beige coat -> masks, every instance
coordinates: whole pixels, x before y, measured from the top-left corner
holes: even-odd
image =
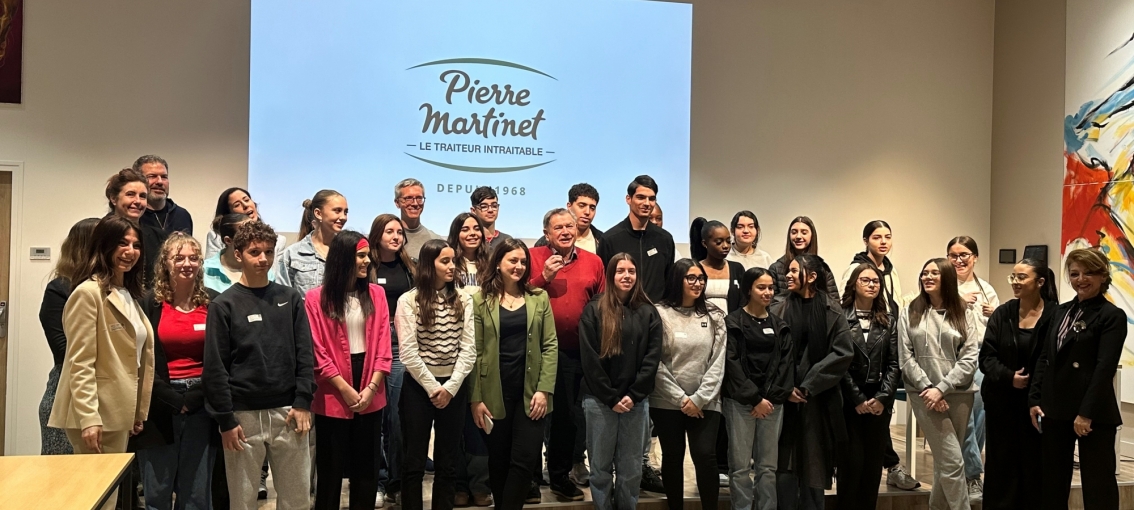
[[[134,305],[146,328],[146,338],[139,370],[137,362],[136,337],[134,327],[124,312],[126,306],[117,293],[103,291],[93,278],[78,286],[67,301],[63,316],[63,327],[68,342],[57,393],[49,420],[49,427],[80,430],[93,426],[102,426],[105,431],[128,431],[137,422],[146,421],[149,412],[154,370],[154,333],[139,303],[135,301]]]

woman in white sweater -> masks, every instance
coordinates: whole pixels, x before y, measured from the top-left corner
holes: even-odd
[[[476,363],[475,338],[472,298],[454,287],[454,251],[444,240],[431,240],[423,244],[414,276],[415,288],[399,297],[395,318],[401,358],[409,378],[404,379],[400,403],[404,450],[401,507],[406,510],[423,510],[422,485],[431,432],[435,431],[434,452],[435,475],[432,496],[432,509],[452,510],[455,491],[456,458],[467,409],[467,392],[462,384]]]
[[[929,508],[957,510],[970,508],[965,480],[961,446],[966,431],[974,394],[979,388],[973,382],[973,375],[976,370],[980,341],[976,331],[974,314],[965,307],[957,291],[955,271],[946,259],[938,258],[927,261],[920,274],[920,293],[902,312],[898,320],[899,360],[909,404],[918,420],[924,427],[926,437],[934,453],[934,481],[929,503]]]
[[[681,259],[675,263],[665,295],[660,304],[656,305],[664,327],[663,347],[654,389],[650,396],[650,412],[662,451],[662,475],[670,510],[681,510],[684,506],[683,467],[687,435],[702,508],[717,508],[719,493],[716,454],[717,434],[721,419],[720,393],[723,380],[727,332],[724,312],[705,298],[706,275],[702,267],[691,259]]]

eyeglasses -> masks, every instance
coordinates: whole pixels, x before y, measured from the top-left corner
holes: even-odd
[[[499,210],[501,204],[497,203],[492,203],[486,204],[482,203],[477,205],[476,208],[482,212],[492,210]]]
[[[963,261],[968,261],[974,254],[970,252],[964,252],[966,253],[954,254],[951,253],[946,256],[951,261],[956,261],[958,260]]]
[[[940,278],[942,272],[934,270],[932,271],[925,271],[920,274],[920,279],[935,279]]]
[[[1010,284],[1023,284],[1027,282],[1030,278],[1027,274],[1008,274],[1007,278]]]
[[[426,201],[424,196],[417,196],[415,197],[401,197],[400,199],[403,203],[410,204],[422,204]]]
[[[691,275],[687,275],[683,278],[685,282],[692,285],[693,284],[700,283],[702,284],[707,283],[707,277],[703,276]]]
[[[201,260],[200,256],[196,255],[187,256],[179,255],[175,255],[170,258],[174,264],[183,264],[187,262],[195,264],[200,262]]]
[[[862,285],[867,287],[874,286],[879,286],[881,282],[880,283],[880,279],[874,278],[860,277],[857,282]]]

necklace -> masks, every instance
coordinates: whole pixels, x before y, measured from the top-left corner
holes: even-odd
[[[163,220],[155,210],[153,215],[161,230],[166,230],[166,224],[168,220],[170,213],[167,211]]]

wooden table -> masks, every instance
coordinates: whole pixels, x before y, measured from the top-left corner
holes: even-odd
[[[0,508],[7,509],[43,508],[58,509],[99,509],[118,486],[126,470],[133,458],[133,454],[121,454],[28,456],[0,456]]]

